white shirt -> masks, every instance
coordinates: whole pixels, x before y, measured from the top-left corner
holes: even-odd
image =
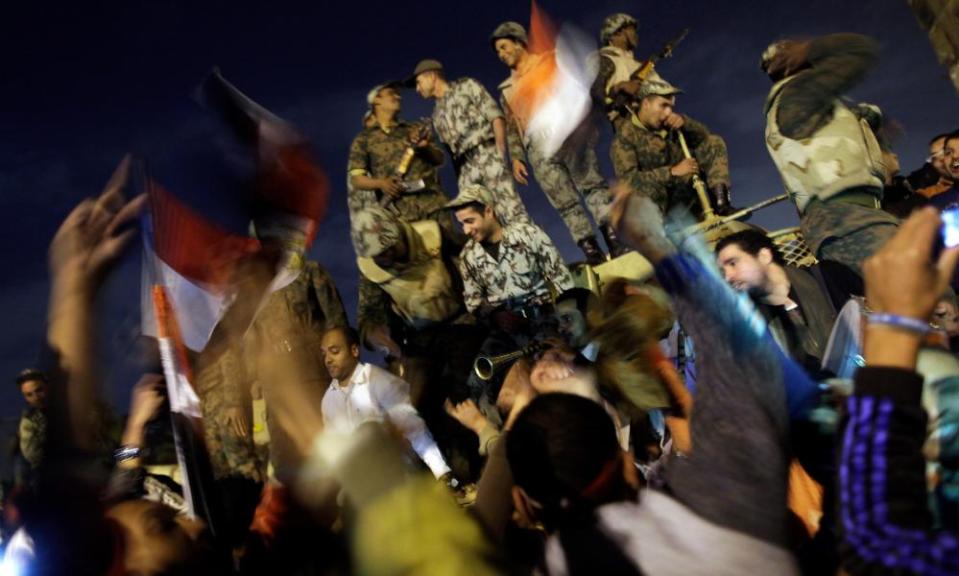
[[[344,385],[334,378],[322,400],[322,413],[325,426],[338,433],[350,433],[362,424],[369,421],[382,422],[387,419],[402,432],[414,450],[437,478],[451,471],[422,419],[410,402],[408,383],[383,369],[366,363],[358,363],[350,380]]]

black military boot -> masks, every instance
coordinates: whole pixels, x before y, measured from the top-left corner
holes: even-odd
[[[589,265],[594,266],[604,263],[606,259],[600,248],[597,238],[593,235],[576,242],[586,256],[586,260]]]
[[[618,237],[610,224],[605,224],[599,227],[603,237],[611,258],[616,258],[626,253],[630,250],[618,241]]]
[[[732,206],[731,195],[728,185],[721,184],[713,187],[710,191],[714,205],[714,211],[717,216],[727,216],[740,210],[739,208]]]

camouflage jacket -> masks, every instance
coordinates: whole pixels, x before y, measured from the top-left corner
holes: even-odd
[[[684,156],[675,132],[669,131],[653,131],[634,121],[624,123],[614,138],[610,151],[612,161],[617,178],[626,182],[634,189],[650,197],[665,211],[672,204],[671,197],[679,195],[694,194],[690,179],[676,178],[670,173],[671,167],[683,160]],[[683,114],[685,122],[682,130],[688,146],[692,150],[696,148],[710,136],[709,130],[701,123]]]
[[[327,329],[337,326],[346,326],[348,322],[341,298],[329,273],[314,261],[305,261],[299,275],[288,285],[270,295],[257,316],[250,333],[262,349],[271,354],[289,357],[290,362],[298,363],[302,373],[313,375],[325,384],[329,379],[319,351],[319,344],[323,334]],[[251,355],[247,355],[248,379],[254,380],[258,377],[256,367],[249,362]]]
[[[813,135],[818,129],[831,121],[835,107],[835,100],[861,81],[877,58],[878,44],[866,36],[848,33],[821,36],[810,43],[807,59],[811,67],[797,74],[780,92],[776,121],[782,134],[791,139],[803,139]]]
[[[388,131],[376,126],[364,129],[352,142],[349,155],[348,166],[349,177],[359,174],[377,178],[393,177],[409,145],[410,134],[416,129],[415,125],[400,121]],[[447,200],[442,190],[438,170],[444,160],[444,154],[441,148],[431,143],[416,152],[403,179],[407,181],[423,180],[426,189],[405,194],[392,203],[401,219],[405,221],[414,221],[426,218],[441,209]],[[383,193],[376,191],[375,195],[378,199]],[[358,203],[351,198],[350,205]],[[355,193],[369,193],[361,190]]]
[[[551,297],[549,288],[551,284],[558,293],[573,287],[573,279],[558,251],[548,236],[538,226],[517,222],[503,228],[503,236],[498,248],[498,257],[494,258],[481,243],[471,240],[467,242],[461,253],[459,266],[464,285],[464,300],[468,310],[473,313],[482,307],[495,308],[502,306],[513,308],[548,303]]]
[[[31,408],[23,412],[19,424],[19,450],[30,466],[35,468],[41,463],[45,449],[47,432],[47,418],[44,412]]]
[[[449,146],[451,153],[457,158],[476,146],[485,142],[492,142],[495,138],[491,122],[504,116],[493,98],[479,82],[471,78],[463,78],[450,83],[447,93],[437,101],[432,114],[434,127],[442,142]]]

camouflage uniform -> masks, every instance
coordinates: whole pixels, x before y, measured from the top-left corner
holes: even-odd
[[[265,463],[258,458],[251,434],[246,438],[239,436],[227,421],[229,411],[236,409],[246,412],[248,421],[252,421],[251,414],[251,401],[243,387],[246,382],[245,368],[240,347],[232,342],[223,353],[214,358],[208,352],[199,354],[196,361],[196,392],[200,399],[203,416],[205,443],[210,459],[214,478],[218,480],[238,476],[258,482],[265,481]]]
[[[498,247],[498,257],[494,258],[481,243],[471,240],[463,247],[459,268],[464,284],[464,300],[468,310],[474,312],[483,307],[492,309],[502,307],[513,309],[547,304],[551,301],[550,284],[559,293],[573,287],[573,279],[558,251],[548,236],[536,225],[524,223],[514,223],[504,227],[501,241]]]
[[[24,411],[20,420],[18,430],[20,452],[31,468],[36,468],[42,461],[46,444],[47,418],[45,412],[31,408]]]
[[[313,260],[299,263],[299,272],[293,281],[271,294],[259,312],[248,336],[256,340],[250,350],[259,350],[273,362],[287,368],[294,365],[296,374],[312,376],[301,386],[314,398],[317,410],[330,381],[320,351],[320,343],[324,332],[332,327],[348,325],[347,317],[339,294],[329,273]],[[268,411],[268,427],[271,439],[270,458],[278,477],[282,482],[287,474],[295,471],[296,452],[289,437]],[[271,404],[270,374],[262,373],[260,364],[247,353],[248,382],[259,379],[268,410]]]
[[[509,105],[509,99],[520,76],[515,72],[499,86],[501,92],[500,103],[507,116],[507,135],[511,159],[522,161],[527,158],[542,189],[553,207],[558,211],[566,226],[577,243],[594,235],[592,226],[580,200],[581,196],[598,224],[605,223],[610,199],[606,181],[600,173],[595,148],[597,135],[591,124],[585,121],[580,130],[582,138],[574,137],[567,140],[573,144],[564,146],[550,158],[546,156],[538,139],[525,137],[525,120],[516,117]],[[529,57],[543,61],[546,55],[536,54]],[[533,64],[526,72],[534,70],[537,64]]]
[[[530,220],[527,211],[514,187],[511,172],[496,147],[492,124],[494,120],[503,116],[495,101],[478,81],[470,78],[463,78],[450,83],[445,96],[437,100],[432,115],[434,127],[441,140],[449,147],[458,175],[458,185],[460,189],[469,184],[482,184],[493,192],[498,214],[504,223]]]
[[[767,120],[766,136],[767,146],[787,184],[787,189],[800,211],[800,222],[805,241],[817,258],[837,261],[862,274],[861,262],[881,247],[896,231],[899,220],[879,208],[883,190],[883,170],[878,142],[861,115],[862,107],[851,109],[841,99],[843,94],[862,79],[875,59],[879,47],[869,38],[854,34],[834,34],[815,39],[810,43],[807,57],[810,67],[778,82],[772,89],[765,108]],[[801,155],[806,157],[806,164],[815,163],[817,169],[796,171],[791,165],[803,161]],[[777,48],[774,44],[764,55],[764,63],[770,62]]]
[[[670,172],[671,167],[685,159],[675,131],[651,131],[636,120],[624,124],[615,137],[610,152],[616,175],[637,191],[650,197],[665,213],[674,207],[682,206],[694,213],[701,213],[701,208],[691,180],[674,177]],[[708,189],[721,185],[729,186],[730,180],[726,145],[722,138],[709,132],[705,125],[683,114],[684,122],[682,130],[691,153],[695,157],[704,173]]]
[[[629,124],[629,116],[622,106],[618,104],[612,92],[614,86],[632,77],[645,63],[636,60],[635,55],[615,46],[604,46],[595,56],[598,60],[598,72],[590,91],[594,104],[602,108],[617,134],[622,127]],[[652,67],[646,76],[646,80],[662,82],[662,78]]]
[[[410,146],[410,136],[416,129],[415,125],[400,120],[387,131],[378,126],[364,129],[352,142],[348,162],[349,175],[366,175],[373,178],[385,178],[394,176],[405,152]],[[389,210],[404,221],[409,222],[430,218],[443,222],[444,216],[448,227],[449,217],[442,209],[447,199],[442,189],[437,168],[442,164],[444,157],[442,149],[431,143],[415,154],[403,179],[407,181],[423,180],[425,188],[421,191],[406,193],[389,203]],[[355,213],[354,208],[361,209],[382,201],[383,192],[362,190],[353,192],[360,197],[350,201],[351,215]]]

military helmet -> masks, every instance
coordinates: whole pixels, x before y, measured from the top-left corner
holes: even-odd
[[[514,21],[506,21],[497,26],[491,35],[489,40],[491,45],[495,48],[496,41],[500,39],[510,39],[520,43],[527,47],[528,39],[527,33],[522,25]]]
[[[601,30],[600,37],[602,45],[607,45],[612,36],[624,28],[631,25],[638,28],[638,23],[636,19],[628,14],[622,13],[616,13],[607,17],[604,21]]]

